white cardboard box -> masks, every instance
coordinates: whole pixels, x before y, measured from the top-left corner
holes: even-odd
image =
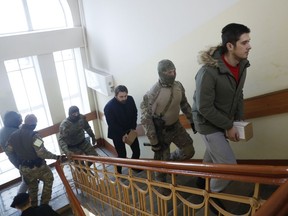
[[[236,127],[237,131],[238,131],[240,140],[248,141],[249,140],[253,137],[253,127],[251,122],[239,121],[237,121],[233,123],[234,127]]]

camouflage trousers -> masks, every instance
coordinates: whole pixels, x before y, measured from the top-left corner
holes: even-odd
[[[193,140],[189,134],[186,130],[180,123],[178,120],[176,123],[171,126],[165,127],[165,128],[162,132],[162,139],[165,143],[162,147],[161,151],[155,153],[155,157],[159,158],[160,160],[167,161],[181,161],[189,159],[193,157],[195,153],[194,147],[193,144]],[[166,174],[164,173],[156,172],[155,175],[156,179],[160,181],[166,181]],[[170,151],[170,143],[174,143],[177,147],[175,151],[171,152]]]
[[[68,148],[70,152],[71,151],[76,154],[80,154],[91,155],[98,156],[98,154],[93,146],[85,139],[82,143],[76,146],[70,146],[69,144]]]
[[[70,151],[76,154],[81,154],[90,155],[99,156],[95,148],[91,145],[87,139],[84,139],[86,140],[82,143],[74,147],[75,146],[68,146],[69,151]],[[88,167],[90,167],[92,164],[92,162],[87,162]],[[84,167],[85,165],[85,163],[83,162],[81,162]]]
[[[49,204],[50,198],[51,200],[52,188],[54,179],[53,174],[50,168],[47,164],[44,164],[39,167],[30,168],[26,166],[20,166],[19,170],[23,177],[28,187],[30,197],[32,206],[38,206],[38,180],[40,180],[43,182],[43,186],[40,205],[41,204]]]

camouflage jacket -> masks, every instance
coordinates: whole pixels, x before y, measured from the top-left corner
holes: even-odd
[[[154,85],[144,96],[140,106],[141,110],[141,122],[144,127],[146,131],[146,134],[152,145],[156,145],[158,142],[158,140],[155,128],[153,121],[153,116],[155,116],[155,112],[154,114],[153,111],[152,107],[156,100],[159,95],[161,88],[163,88],[159,82],[158,82],[154,84]],[[173,89],[178,88],[181,92],[181,99],[179,104],[180,108],[181,111],[185,114],[187,118],[190,122],[191,123],[193,122],[192,118],[192,114],[191,107],[187,100],[185,93],[185,90],[183,86],[179,81],[175,81],[172,87]]]
[[[47,159],[57,159],[57,155],[54,154],[47,150],[44,145],[44,142],[37,132],[33,131],[30,127],[29,125],[24,124],[20,129],[13,133],[8,141],[8,144],[6,148],[6,153],[9,159],[13,164],[15,167],[19,168],[19,166],[23,161],[34,160],[38,158]]]
[[[193,105],[192,107],[194,123],[197,131],[201,134],[211,134],[220,131],[222,132],[232,127],[235,120],[243,120],[244,114],[243,88],[246,79],[247,69],[250,65],[249,61],[247,59],[239,61],[239,81],[237,82],[234,76],[221,58],[221,46],[213,47],[201,52],[199,58],[199,62],[202,66],[197,73],[195,78],[196,84],[196,89],[193,96]]]
[[[67,118],[62,121],[60,125],[59,132],[59,144],[61,149],[65,154],[69,153],[69,151],[68,147],[82,143],[85,139],[85,131],[87,132],[90,137],[95,137],[95,136],[89,124],[84,115],[80,114],[80,118],[78,121],[74,122],[71,121]]]

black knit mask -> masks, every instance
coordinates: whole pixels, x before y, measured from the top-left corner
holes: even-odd
[[[76,106],[71,106],[69,109],[69,115],[68,119],[72,122],[77,122],[80,118],[79,108]]]

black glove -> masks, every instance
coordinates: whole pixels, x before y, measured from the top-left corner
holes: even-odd
[[[193,131],[194,135],[195,134],[197,133],[197,129],[196,131],[194,123],[191,123],[191,127]]]
[[[61,164],[62,163],[68,160],[69,159],[65,156],[67,155],[57,155],[57,162],[58,160]]]
[[[91,136],[92,141],[92,145],[95,145],[97,141],[95,137],[96,136],[92,137]]]
[[[161,151],[162,147],[162,145],[158,143],[156,145],[152,145],[152,150],[153,152],[157,152]]]

